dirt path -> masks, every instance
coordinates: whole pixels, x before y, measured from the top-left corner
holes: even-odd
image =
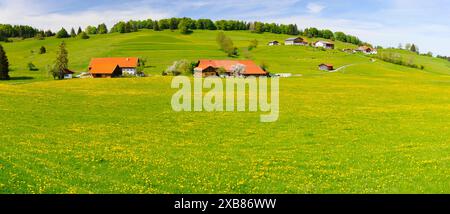
[[[330,73],[339,72],[339,71],[348,67],[356,65],[362,64],[364,63],[354,63],[356,64],[351,64],[343,66],[340,67],[332,71],[330,71]],[[373,63],[377,61],[375,60],[373,61],[370,62]]]

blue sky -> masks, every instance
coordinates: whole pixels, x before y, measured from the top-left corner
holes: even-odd
[[[450,56],[450,7],[447,0],[320,0],[316,1],[310,0],[175,0],[168,1],[158,0],[58,0],[0,0],[0,23],[21,24],[27,24],[42,28],[47,28],[56,30],[62,27],[66,28],[98,24],[103,22],[109,25],[121,20],[150,18],[157,19],[175,16],[182,17],[220,19],[236,19],[250,21],[261,21],[283,23],[297,23],[301,28],[313,26],[320,28],[326,28],[353,34],[368,42],[378,45],[397,47],[399,43],[416,43],[422,52],[432,51],[434,53]]]

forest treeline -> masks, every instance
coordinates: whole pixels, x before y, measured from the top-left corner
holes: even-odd
[[[295,24],[284,24],[257,22],[248,22],[236,20],[221,20],[215,21],[208,19],[200,19],[196,20],[189,18],[168,18],[166,19],[154,20],[150,19],[144,20],[138,20],[122,21],[115,24],[109,30],[105,24],[101,24],[97,26],[88,26],[82,31],[88,34],[125,33],[135,32],[141,29],[152,29],[156,31],[165,30],[179,30],[183,33],[188,33],[192,30],[212,30],[235,31],[250,31],[254,33],[263,33],[268,32],[278,34],[282,34],[298,36],[303,36],[311,38],[322,38],[350,43],[358,45],[363,43],[358,37],[340,32],[336,32],[326,29],[309,28],[301,29]],[[66,29],[62,28],[59,32],[55,33],[50,30],[40,30],[30,26],[24,25],[20,25],[0,24],[0,41],[8,41],[9,38],[29,38],[36,37],[42,39],[53,36],[58,35],[58,38],[74,37],[74,29],[69,34]],[[80,35],[80,27],[76,33]]]

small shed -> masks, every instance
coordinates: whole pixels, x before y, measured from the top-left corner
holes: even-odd
[[[268,44],[268,46],[277,46],[281,44],[277,41],[270,41]]]
[[[68,69],[64,69],[64,79],[72,79],[73,77],[73,75],[75,72]]]
[[[320,70],[327,71],[332,71],[334,70],[334,66],[331,64],[320,64],[319,67]]]

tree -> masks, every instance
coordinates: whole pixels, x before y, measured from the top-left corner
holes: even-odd
[[[180,21],[176,18],[171,18],[169,21],[169,29],[172,30],[176,30],[178,28],[179,24]]]
[[[236,77],[240,77],[241,76],[245,73],[246,70],[246,66],[242,64],[235,64],[237,65],[233,65],[231,69],[231,73]]]
[[[231,39],[224,34],[223,32],[219,32],[217,36],[216,40],[222,50],[230,56],[236,56],[237,54],[237,49],[234,45]]]
[[[108,32],[108,30],[106,24],[102,23],[103,24],[98,25],[97,29],[97,33],[100,34],[107,34]]]
[[[68,69],[68,65],[69,61],[68,56],[68,51],[67,51],[65,42],[62,42],[59,47],[58,52],[57,50],[57,55],[54,67],[50,71],[54,78],[55,79],[57,78],[61,80],[62,79],[64,79],[64,74],[66,69]]]
[[[158,21],[154,21],[153,28],[154,31],[160,31],[159,25]]]
[[[62,28],[61,30],[57,32],[56,37],[57,38],[69,38],[70,36],[66,30],[64,29],[66,28]]]
[[[170,74],[174,76],[183,75],[181,74],[188,75],[192,75],[194,67],[192,62],[191,64],[188,60],[178,60],[180,61],[176,61],[170,66],[169,66],[163,74],[165,75],[169,75]]]
[[[40,33],[36,34],[35,38],[38,40],[44,40],[45,39],[45,35],[44,32],[38,32]],[[1,42],[1,38],[0,40]]]
[[[258,41],[255,39],[253,40],[251,40],[249,44],[248,49],[250,51],[254,49],[255,47],[256,49],[258,45]]]
[[[30,61],[27,65],[27,66],[30,72],[31,71],[38,71],[39,69],[31,62]]]
[[[410,50],[412,52],[418,53],[419,52],[418,47],[414,44],[412,44]]]
[[[41,46],[39,52],[39,54],[45,54],[46,52],[46,48],[43,46]]]
[[[77,36],[76,32],[75,31],[73,27],[71,30],[70,36],[73,38]]]
[[[81,28],[82,27],[79,27],[77,33],[77,35],[79,35],[83,32]]]
[[[51,30],[48,30],[44,32],[45,37],[48,37],[55,36],[55,32],[54,34]]]
[[[9,74],[9,62],[5,52],[2,45],[0,45],[0,80],[8,80],[10,79]]]
[[[262,70],[267,72],[269,68],[268,64],[267,63],[263,61],[260,65],[260,67]]]
[[[97,28],[93,26],[89,26],[85,28],[87,29],[84,31],[88,34],[97,34]]]
[[[250,26],[252,32],[255,33],[263,33],[264,31],[264,24],[260,22],[253,22],[255,23],[251,23]]]
[[[181,34],[188,34],[192,32],[189,28],[189,24],[188,21],[183,19],[184,20],[181,20],[178,26],[178,30],[179,29]]]
[[[83,32],[78,35],[78,36],[80,39],[84,39],[85,40],[90,38],[88,34],[85,33],[87,32]]]
[[[405,48],[406,50],[410,50],[412,46],[412,44],[408,43],[406,45],[405,43]]]
[[[143,77],[144,75],[145,77],[144,69],[146,68],[147,60],[148,62],[147,58],[144,58],[140,57],[139,60],[139,64],[137,68],[137,74],[136,72],[137,76]]]

